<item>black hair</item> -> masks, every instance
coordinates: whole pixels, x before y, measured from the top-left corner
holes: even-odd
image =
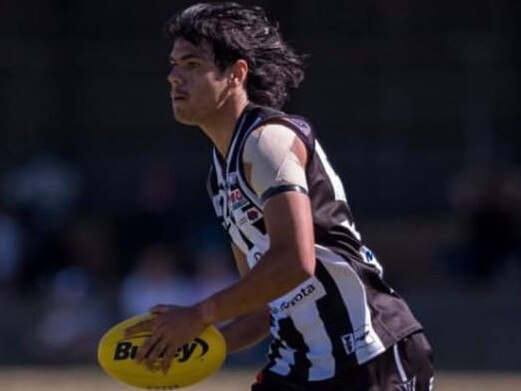
[[[304,78],[303,56],[298,55],[282,38],[277,23],[271,23],[262,8],[255,6],[247,6],[229,2],[202,3],[191,6],[180,13],[173,16],[166,26],[166,33],[173,43],[178,38],[183,38],[197,46],[206,40],[213,48],[216,66],[222,71],[240,59],[246,60],[249,70],[245,86],[249,100],[253,103],[280,109],[287,100],[289,88],[297,88]]]

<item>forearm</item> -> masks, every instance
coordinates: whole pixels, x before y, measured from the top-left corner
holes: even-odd
[[[269,311],[267,307],[252,313],[240,316],[220,329],[225,339],[228,353],[235,352],[253,345],[265,338],[269,332]]]
[[[311,208],[308,196],[298,192],[285,192],[271,197],[265,206],[264,213],[265,223],[270,239],[270,248],[262,256],[255,266],[243,274],[241,279],[229,287],[213,295],[199,303],[195,309],[206,325],[212,324],[230,319],[262,309],[270,302],[282,296],[310,277],[314,275],[316,263]]]
[[[313,274],[310,268],[304,266],[298,254],[285,254],[274,250],[268,250],[254,268],[244,275],[240,281],[202,301],[198,306],[205,323],[212,324],[230,319],[262,309],[271,301],[283,295],[308,278]]]

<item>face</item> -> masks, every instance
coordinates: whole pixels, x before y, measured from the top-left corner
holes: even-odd
[[[171,69],[168,76],[168,80],[171,86],[171,98],[174,115],[177,121],[189,125],[202,125],[216,114],[225,102],[229,92],[229,72],[219,70],[214,61],[213,51],[210,45],[205,42],[198,46],[194,45],[182,38],[177,38],[174,43],[170,57]]]

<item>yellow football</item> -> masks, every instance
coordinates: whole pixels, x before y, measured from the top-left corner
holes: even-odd
[[[226,355],[226,348],[223,336],[215,327],[210,326],[200,335],[180,348],[172,362],[171,366],[166,374],[159,370],[150,372],[144,365],[136,363],[135,358],[138,349],[151,333],[142,333],[127,338],[123,337],[125,329],[141,321],[151,317],[151,315],[140,315],[126,320],[117,324],[107,331],[99,342],[97,355],[99,364],[107,374],[122,382],[139,388],[151,390],[168,390],[186,387],[202,380],[219,370],[223,363]]]

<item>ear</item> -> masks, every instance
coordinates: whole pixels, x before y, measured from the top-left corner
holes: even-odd
[[[243,59],[239,59],[232,65],[230,75],[229,83],[233,86],[240,86],[245,84],[249,70],[247,62]]]

